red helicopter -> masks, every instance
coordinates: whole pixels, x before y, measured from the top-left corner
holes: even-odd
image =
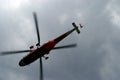
[[[27,52],[31,52],[29,54],[21,59],[19,63],[19,66],[22,66],[20,67],[28,65],[33,62],[39,58],[44,57],[46,59],[47,59],[49,58],[44,56],[47,54],[49,54],[49,53],[52,49],[56,49],[69,48],[74,47],[77,45],[75,44],[66,45],[57,47],[54,46],[58,43],[74,31],[76,31],[79,35],[80,31],[78,27],[74,22],[72,23],[73,27],[74,28],[66,32],[58,37],[54,39],[49,41],[46,43],[42,45],[40,45],[40,40],[39,33],[38,24],[37,20],[36,13],[33,14],[34,17],[36,28],[37,35],[38,39],[38,43],[36,45],[37,47],[38,48],[33,50],[33,46],[30,47],[30,50],[25,50],[17,51],[13,51],[1,52],[1,55],[13,54]],[[80,29],[81,28],[84,26],[80,25]]]

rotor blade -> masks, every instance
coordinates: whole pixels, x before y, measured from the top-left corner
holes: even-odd
[[[38,25],[37,16],[35,12],[34,11],[33,15],[35,22],[36,29],[38,41],[39,44],[40,42],[40,38]]]
[[[0,52],[0,55],[7,55],[16,54],[20,53],[31,52],[31,50],[21,50],[19,51],[12,51]]]
[[[40,69],[40,80],[43,80],[43,67],[42,63],[43,65],[42,61],[42,57],[41,56],[39,62],[40,60],[40,67],[39,65]]]
[[[77,46],[77,44],[69,44],[71,45],[67,45],[55,47],[52,49],[61,49],[68,48],[72,48]]]
[[[40,38],[38,25],[37,16],[35,12],[33,14],[35,22],[36,29],[38,41],[38,44],[36,45],[40,45]],[[43,67],[42,62],[42,58],[40,56],[40,80],[43,80]]]

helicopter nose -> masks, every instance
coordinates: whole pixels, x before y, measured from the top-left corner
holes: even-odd
[[[22,59],[19,63],[19,67],[20,65],[21,67],[26,65]]]

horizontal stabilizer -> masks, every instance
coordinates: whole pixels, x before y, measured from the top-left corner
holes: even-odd
[[[80,33],[80,30],[79,30],[77,25],[73,22],[72,24],[78,34]]]

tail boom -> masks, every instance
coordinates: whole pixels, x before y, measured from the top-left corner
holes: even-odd
[[[75,26],[77,25],[73,22],[72,24],[74,28],[68,31],[54,39],[55,44],[56,44],[62,40],[74,31],[76,30],[76,31],[79,35],[80,31],[78,28],[78,26]]]

